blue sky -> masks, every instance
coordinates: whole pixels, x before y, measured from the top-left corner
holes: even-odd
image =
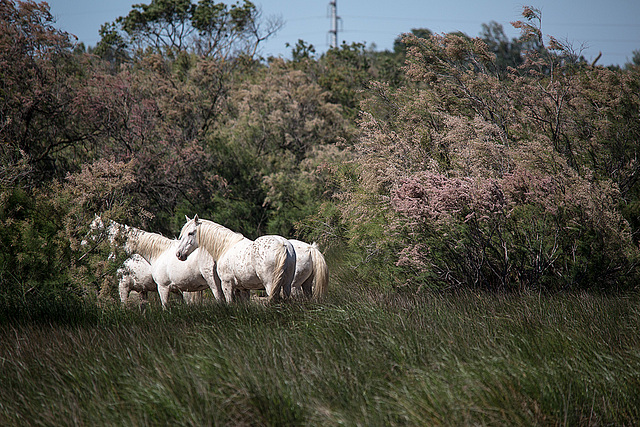
[[[570,43],[590,61],[602,52],[598,65],[623,64],[631,61],[632,52],[640,49],[640,0],[543,0],[533,1],[491,0],[447,0],[438,2],[425,0],[337,0],[337,9],[340,20],[338,42],[361,42],[369,46],[375,45],[378,50],[391,49],[396,36],[415,28],[427,28],[437,33],[461,31],[472,37],[479,36],[482,23],[493,21],[502,24],[508,37],[516,37],[518,32],[509,23],[521,18],[522,5],[530,5],[542,10],[542,28],[544,33]],[[329,0],[252,0],[261,9],[264,18],[275,16],[282,19],[284,27],[261,47],[263,56],[275,56],[290,57],[291,47],[286,47],[286,42],[294,46],[299,38],[313,44],[319,54],[329,48]],[[101,25],[129,12],[132,4],[148,3],[152,0],[48,0],[51,10],[57,21],[57,27],[75,35],[87,45],[94,46],[99,40],[98,31]]]

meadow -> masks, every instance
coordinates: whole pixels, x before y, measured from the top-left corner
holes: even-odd
[[[229,6],[211,1],[153,0],[102,26],[97,46],[86,46],[58,27],[46,1],[0,1],[0,142],[0,426],[105,425],[251,425],[372,426],[429,425],[636,425],[640,419],[640,164],[637,154],[640,137],[640,51],[624,68],[588,63],[574,48],[543,32],[541,10],[523,5],[519,38],[510,39],[496,21],[484,27],[481,37],[416,28],[394,40],[394,50],[380,52],[359,42],[320,53],[304,40],[293,41],[291,59],[262,57],[260,43],[277,29],[250,1]],[[196,213],[253,239],[268,233],[318,242],[324,252],[343,251],[328,262],[331,278],[328,295],[320,301],[228,305],[123,307],[116,303],[113,275],[120,264],[109,258],[108,242],[86,244],[95,215],[172,237]]]
[[[267,306],[255,303],[226,306],[211,303],[194,307],[175,305],[165,312],[155,303],[143,310],[114,306],[84,306],[25,321],[3,321],[0,325],[0,425],[9,425],[408,425],[633,425],[640,417],[640,299],[636,293],[614,296],[584,293],[545,295],[531,293],[493,294],[476,292],[404,294],[399,290],[383,291],[362,281],[342,282],[336,279],[328,296],[321,302],[292,302]]]

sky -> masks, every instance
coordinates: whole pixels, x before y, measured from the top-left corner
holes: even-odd
[[[426,28],[436,33],[460,31],[472,37],[480,36],[483,23],[494,21],[502,25],[508,38],[518,37],[519,33],[510,23],[520,19],[523,5],[529,5],[542,10],[542,32],[570,44],[590,62],[602,53],[597,65],[623,65],[631,61],[634,50],[640,50],[640,0],[532,0],[528,1],[498,0],[447,0],[441,1],[417,0],[336,0],[337,14],[340,18],[338,28],[338,43],[360,42],[379,51],[392,49],[394,40],[401,34],[416,28]],[[275,17],[281,20],[284,25],[277,34],[262,44],[261,53],[264,57],[272,56],[290,58],[292,48],[300,38],[313,45],[319,55],[329,49],[331,24],[329,0],[251,0],[261,10],[263,19]],[[87,46],[95,46],[99,40],[98,32],[102,23],[115,21],[117,17],[127,15],[133,4],[148,3],[152,0],[48,0],[57,28],[73,34]],[[236,0],[225,0],[226,4],[234,4]]]

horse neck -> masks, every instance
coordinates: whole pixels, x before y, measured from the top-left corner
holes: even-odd
[[[129,253],[136,253],[142,256],[145,260],[151,264],[163,253],[170,247],[173,242],[171,239],[156,233],[147,232],[136,228],[130,227],[126,234],[127,234],[125,248]]]
[[[199,244],[210,254],[214,261],[216,261],[233,246],[246,238],[241,234],[228,229],[225,227],[211,221],[201,220],[202,222],[198,229],[198,236]]]

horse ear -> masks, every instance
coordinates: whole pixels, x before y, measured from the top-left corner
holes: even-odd
[[[198,216],[197,213],[194,217],[194,219],[193,219],[195,224],[198,225],[199,225],[200,221]]]
[[[190,221],[189,217],[185,214],[186,222],[189,222]]]

